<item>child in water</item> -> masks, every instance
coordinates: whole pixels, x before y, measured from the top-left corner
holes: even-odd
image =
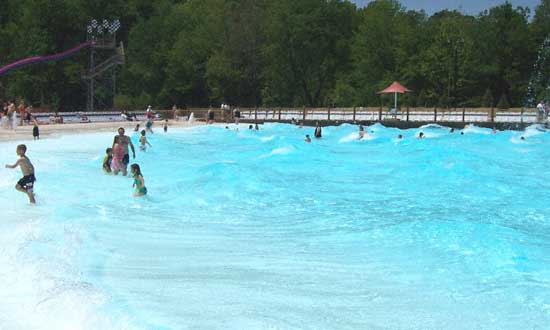
[[[111,166],[112,172],[114,175],[118,175],[118,172],[122,170],[124,166],[122,163],[124,158],[123,151],[124,151],[122,147],[117,143],[115,143],[112,150],[113,153],[111,162]]]
[[[111,148],[107,148],[105,157],[104,157],[102,166],[105,173],[110,173],[112,172],[111,167],[111,165],[113,157],[113,149]]]
[[[39,129],[38,124],[35,119],[34,123],[33,132],[33,136],[34,140],[40,139],[39,138]]]
[[[146,137],[146,131],[144,130],[141,131],[141,136],[139,140],[140,142],[140,150],[145,151],[146,151],[146,146],[149,145],[149,147],[153,147],[152,146],[148,141]]]
[[[25,154],[27,149],[25,144],[17,145],[16,152],[19,157],[15,164],[11,165],[5,165],[6,168],[16,168],[18,165],[21,169],[23,176],[17,183],[15,189],[21,192],[26,193],[28,197],[31,204],[35,204],[35,200],[33,190],[33,185],[36,180],[34,174],[34,167],[31,162],[29,158]]]
[[[366,133],[363,126],[361,124],[359,127],[359,140],[363,139],[366,134]]]
[[[311,142],[311,138],[310,138],[309,134],[307,134],[304,140],[306,143],[310,143]]]
[[[168,127],[168,119],[166,119],[163,127],[165,133],[167,133]]]
[[[134,196],[137,197],[143,196],[147,194],[147,189],[144,184],[144,179],[140,169],[139,165],[135,163],[131,165],[131,174],[132,172],[134,178],[134,182],[133,186],[135,189]]]

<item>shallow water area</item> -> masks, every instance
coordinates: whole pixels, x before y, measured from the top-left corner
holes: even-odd
[[[533,126],[522,132],[502,131],[492,135],[490,130],[473,126],[450,134],[448,128],[435,125],[403,131],[378,125],[366,127],[367,137],[358,140],[358,126],[350,125],[323,128],[323,138],[304,143],[305,134],[313,135],[313,128],[267,123],[257,132],[242,125],[206,126],[157,132],[147,137],[153,146],[145,152],[137,150],[137,134],[132,137],[149,194],[142,198],[132,197],[132,178],[102,174],[101,165],[105,149],[112,143],[113,133],[93,133],[59,136],[53,139],[25,142],[36,171],[37,206],[29,206],[25,195],[13,190],[21,171],[0,168],[0,282],[7,284],[0,288],[0,329],[449,329],[544,329],[550,322],[550,209],[545,197],[550,187],[550,134]],[[15,142],[0,143],[0,159],[4,164],[16,162]],[[415,138],[421,130],[427,138]]]

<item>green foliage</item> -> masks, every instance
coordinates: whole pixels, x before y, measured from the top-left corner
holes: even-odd
[[[505,94],[502,94],[498,103],[497,106],[498,109],[509,109],[510,107],[510,105]]]
[[[121,94],[119,94],[115,96],[114,101],[114,107],[118,109],[125,110],[131,110],[132,106],[133,105],[132,100],[129,96]]]
[[[423,12],[407,10],[397,0],[374,0],[362,9],[345,0],[160,0],[156,1],[134,0],[4,0],[0,14],[0,66],[26,57],[61,52],[84,41],[84,28],[91,18],[119,18],[123,25],[118,37],[126,46],[126,65],[118,72],[116,107],[143,108],[151,103],[156,107],[217,105],[222,102],[240,106],[375,106],[392,104],[392,97],[379,97],[376,93],[396,79],[416,92],[400,98],[400,104],[414,106],[444,106],[495,105],[491,91],[515,107],[523,104],[540,44],[550,33],[550,0],[541,0],[530,23],[528,10],[505,3],[473,16],[454,11],[441,11],[429,17]],[[81,110],[86,102],[85,89],[80,78],[88,65],[88,55],[84,52],[58,62],[39,64],[22,68],[0,77],[0,99],[23,98],[34,104],[67,110]],[[533,86],[535,95],[541,94],[540,86]]]
[[[482,98],[482,102],[481,106],[487,108],[493,107],[494,105],[494,100],[492,92],[489,88],[487,89],[486,89],[485,93]]]

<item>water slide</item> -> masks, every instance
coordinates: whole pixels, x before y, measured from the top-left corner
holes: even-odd
[[[7,65],[0,68],[0,76],[5,74],[12,70],[24,66],[44,62],[59,60],[67,57],[72,55],[77,52],[92,45],[93,41],[89,41],[79,45],[75,47],[60,53],[55,54],[46,56],[36,56],[23,59],[12,63]]]

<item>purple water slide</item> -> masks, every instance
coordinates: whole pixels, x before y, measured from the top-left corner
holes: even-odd
[[[89,41],[75,47],[65,51],[64,52],[46,56],[36,56],[23,59],[12,63],[7,65],[0,68],[0,76],[5,74],[14,69],[27,65],[44,62],[51,61],[59,60],[69,56],[79,51],[84,48],[88,47],[93,44],[93,41]]]

